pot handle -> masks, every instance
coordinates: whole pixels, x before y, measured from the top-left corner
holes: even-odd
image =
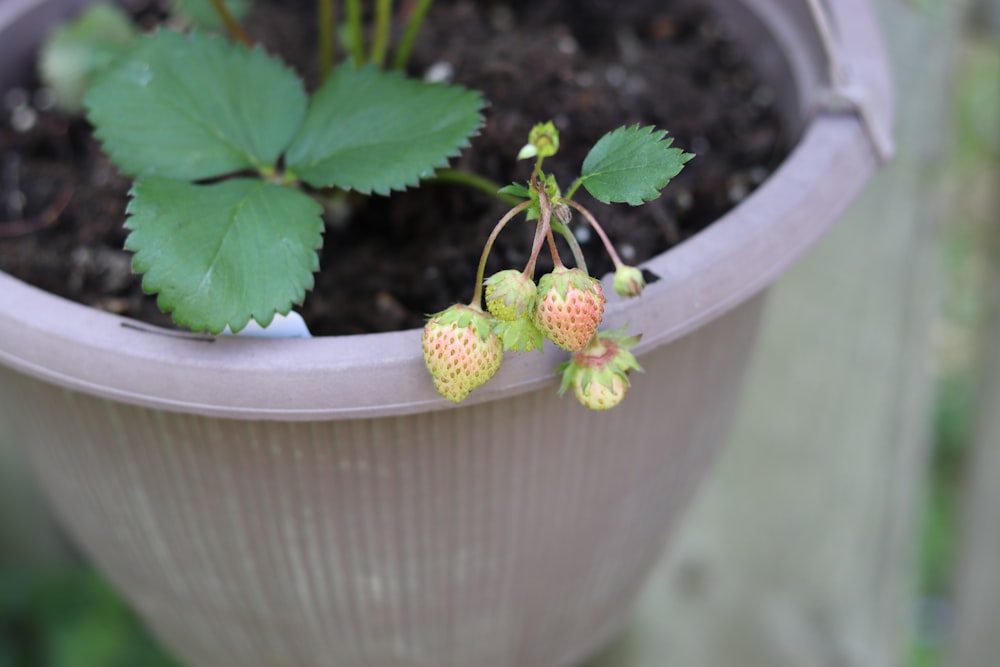
[[[892,117],[871,95],[869,89],[854,77],[843,57],[843,44],[839,43],[834,33],[836,14],[841,7],[835,2],[832,10],[821,0],[805,0],[820,39],[821,45],[827,60],[830,89],[821,104],[822,110],[836,113],[851,111],[858,115],[880,161],[884,164],[890,160],[896,151],[890,126]]]

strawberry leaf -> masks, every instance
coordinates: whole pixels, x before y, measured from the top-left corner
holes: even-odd
[[[250,50],[219,37],[195,32],[188,36],[162,29],[153,35],[142,37],[134,51],[93,84],[85,99],[89,117],[106,151],[125,174],[133,175],[156,175],[193,181],[246,169],[273,166],[296,133],[306,112],[307,98],[301,82],[293,72],[258,48]]]
[[[293,303],[300,303],[313,284],[313,272],[319,269],[316,249],[322,245],[321,207],[310,197],[294,189],[257,179],[233,179],[210,185],[197,185],[165,178],[147,177],[135,182],[126,225],[131,231],[124,247],[135,252],[133,270],[144,274],[143,289],[150,293],[159,293],[158,304],[165,312],[171,312],[175,321],[196,331],[221,332],[228,324],[234,332],[243,328],[251,317],[265,327],[276,313],[287,314]]]
[[[666,138],[666,131],[656,129],[651,126],[642,127],[622,127],[606,134],[596,143],[584,161],[580,180],[589,193],[603,203],[619,202],[637,206],[660,196],[660,190],[682,170],[682,166],[694,156],[676,148],[669,148],[673,138]]]
[[[287,168],[313,187],[338,187],[362,192],[383,194],[417,185],[420,179],[431,176],[462,148],[468,145],[468,139],[483,124],[480,112],[484,102],[479,94],[459,87],[425,83],[403,77],[400,73],[382,71],[373,66],[358,69],[345,63],[334,71],[312,97],[304,124],[286,155]]]

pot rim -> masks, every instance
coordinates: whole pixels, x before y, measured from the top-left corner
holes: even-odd
[[[165,329],[87,307],[45,292],[0,272],[0,364],[66,388],[137,405],[212,416],[251,419],[311,420],[399,415],[454,407],[436,393],[422,362],[419,330],[306,339],[260,339],[192,334]],[[661,277],[637,300],[618,299],[606,278],[608,302],[604,323],[609,329],[623,326],[644,336],[636,351],[639,356],[689,333],[764,289],[818,240],[860,192],[881,163],[869,129],[873,116],[838,110],[822,110],[809,120],[798,144],[771,177],[735,208],[691,239],[640,265]],[[879,34],[866,0],[842,0],[831,7],[843,47],[843,60],[856,74],[851,83],[864,93],[877,122],[888,123],[892,115],[889,75]],[[567,355],[548,344],[544,353],[510,354],[496,376],[462,403],[468,406],[556,384],[555,369]],[[0,31],[19,15],[17,7],[34,7],[41,0],[16,0],[0,16]],[[768,0],[741,0],[754,12]],[[797,53],[784,55],[793,63]]]

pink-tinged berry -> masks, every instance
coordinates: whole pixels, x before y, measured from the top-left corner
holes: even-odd
[[[645,285],[645,280],[641,270],[636,267],[621,265],[616,270],[613,281],[613,285],[616,292],[623,297],[636,297],[640,296]]]
[[[489,277],[485,282],[485,300],[488,311],[496,318],[503,321],[512,321],[524,318],[531,314],[534,308],[537,293],[537,289],[533,280],[521,271],[511,269],[499,272]]]
[[[595,410],[606,410],[614,407],[622,401],[629,386],[628,373],[633,370],[642,371],[630,349],[638,342],[639,337],[627,337],[621,332],[603,332],[596,335],[586,347],[573,355],[570,361],[561,366],[562,378],[560,389],[560,395],[571,386],[578,401],[587,408]]]
[[[585,347],[597,331],[603,317],[605,298],[600,283],[579,269],[558,267],[551,273],[544,275],[539,281],[533,320],[538,329],[558,346],[569,351],[576,351]]]
[[[493,321],[483,310],[467,305],[455,305],[431,317],[424,327],[422,342],[424,361],[439,393],[444,397],[456,403],[460,402],[474,389],[484,384],[497,372],[502,360],[503,348],[500,339],[492,332]]]

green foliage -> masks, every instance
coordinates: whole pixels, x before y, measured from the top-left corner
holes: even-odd
[[[137,38],[138,34],[129,17],[116,5],[96,4],[85,11],[78,19],[62,26],[53,32],[40,50],[39,68],[42,79],[53,92],[56,106],[66,112],[77,113],[82,109],[83,98],[87,88],[96,75],[105,70],[116,60],[129,51]]]
[[[232,44],[219,36],[196,33],[187,36],[164,30],[143,38],[130,56],[93,84],[85,99],[89,117],[106,151],[124,173],[133,176],[151,174],[191,180],[213,177],[248,168],[272,167],[294,136],[306,112],[307,97],[300,79],[280,62],[267,56],[262,49],[249,50]]]
[[[673,139],[666,139],[666,130],[657,130],[651,126],[641,128],[637,125],[617,129],[603,136],[594,146],[584,161],[581,177],[582,184],[592,196],[604,203],[627,203],[634,206],[658,198],[662,188],[681,171],[684,164],[694,156],[679,149],[669,147]]]
[[[137,180],[129,209],[127,249],[135,251],[133,266],[137,272],[144,273],[143,286],[146,291],[159,293],[158,302],[163,311],[171,312],[176,321],[195,330],[221,331],[228,325],[234,332],[243,328],[251,317],[266,327],[276,311],[285,314],[313,285],[312,272],[319,268],[315,250],[322,245],[322,207],[308,196],[296,190],[257,179],[233,179],[210,185],[199,185],[163,178],[150,177]]]
[[[277,312],[284,314],[312,288],[322,230],[321,207],[299,189],[299,179],[316,188],[336,187],[383,194],[417,184],[459,151],[481,124],[482,97],[459,87],[426,84],[371,67],[340,66],[310,99],[298,75],[259,48],[248,49],[219,37],[196,32],[187,36],[164,30],[142,38],[131,54],[102,75],[86,95],[87,114],[109,155],[124,173],[139,177],[129,209],[127,248],[136,252],[133,267],[144,275],[143,288],[159,295],[158,304],[179,323],[200,331],[242,330],[251,317],[265,327]],[[232,178],[256,171],[259,178]],[[206,186],[194,181],[227,179]]]
[[[476,93],[454,86],[431,85],[408,79],[396,72],[385,72],[372,65],[357,69],[346,63],[334,71],[312,97],[304,125],[286,155],[288,168],[313,187],[335,186],[367,193],[384,194],[418,184],[421,179],[429,177],[468,144],[468,139],[481,125],[482,98]]]
[[[181,667],[179,663],[164,653],[153,641],[138,620],[99,576],[86,568],[68,568],[60,571],[42,572],[0,568],[0,667]]]

